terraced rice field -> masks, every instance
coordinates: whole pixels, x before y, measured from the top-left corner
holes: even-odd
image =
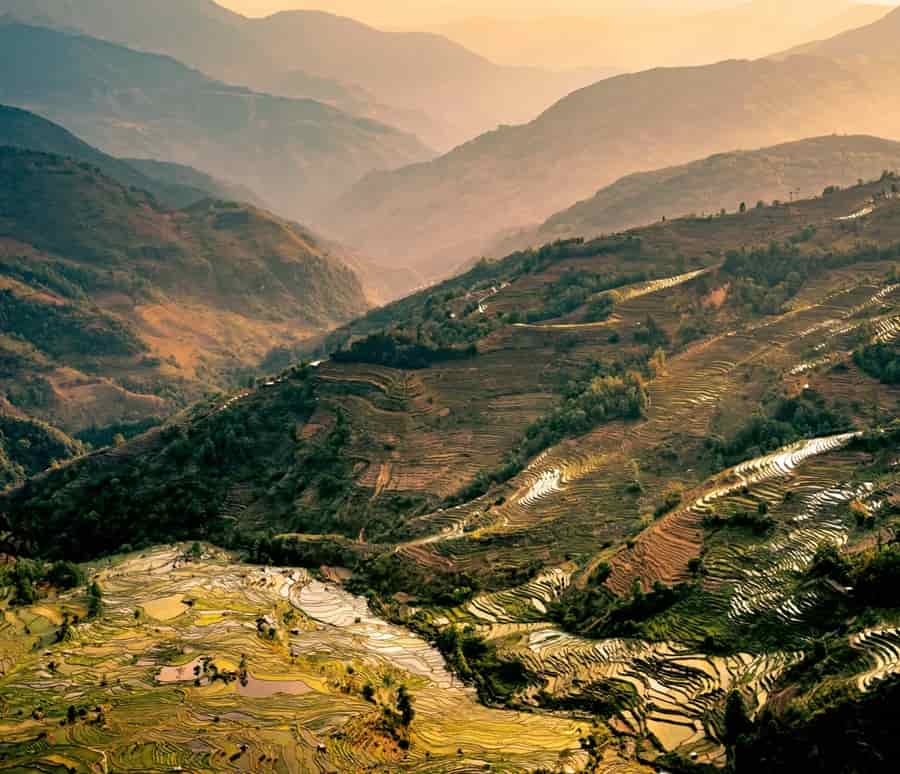
[[[872,484],[854,486],[835,486],[823,489],[804,498],[801,510],[788,532],[758,549],[746,552],[741,563],[731,566],[742,568],[742,574],[726,570],[725,576],[737,581],[734,587],[730,604],[729,615],[735,618],[751,617],[772,613],[787,624],[800,622],[806,612],[820,602],[815,592],[796,593],[789,582],[792,575],[800,574],[810,567],[816,550],[823,545],[844,546],[848,539],[850,528],[849,520],[836,512],[840,506],[854,500],[862,500],[872,493]]]
[[[469,619],[475,622],[493,624],[522,622],[530,619],[541,620],[547,613],[547,606],[556,601],[570,584],[574,566],[566,568],[558,568],[545,572],[526,584],[515,588],[490,594],[479,595],[466,605],[463,611],[456,611],[450,615],[457,620]]]
[[[588,762],[579,745],[580,724],[563,718],[486,709],[448,673],[439,654],[419,637],[370,615],[364,602],[327,583],[312,580],[304,570],[242,566],[221,552],[210,552],[200,561],[185,562],[179,548],[165,548],[98,567],[96,577],[104,593],[105,612],[99,619],[74,625],[62,642],[53,642],[64,609],[76,610],[81,600],[74,596],[8,615],[0,634],[4,672],[0,680],[0,753],[15,770],[134,771],[428,772],[475,771],[489,765],[496,771],[523,772],[540,767],[579,772]],[[377,686],[377,698],[402,683],[412,694],[415,713],[407,751],[379,727],[377,706],[361,696],[366,682]],[[76,706],[75,722],[66,721],[68,705]]]
[[[678,607],[653,626],[672,638],[653,641],[616,639],[590,640],[562,632],[548,622],[547,608],[561,596],[573,581],[572,565],[545,572],[529,583],[505,591],[479,595],[465,606],[450,612],[442,623],[471,623],[543,680],[541,685],[526,692],[524,699],[537,701],[539,690],[558,699],[604,695],[615,685],[630,695],[610,722],[619,732],[641,738],[651,734],[663,749],[697,754],[698,759],[721,765],[725,750],[718,744],[725,698],[731,690],[741,690],[751,708],[761,708],[782,672],[802,658],[804,621],[823,601],[816,591],[798,585],[798,580],[811,563],[815,552],[822,544],[844,545],[853,523],[846,506],[851,500],[875,510],[880,506],[873,483],[849,481],[862,462],[858,453],[844,450],[857,434],[849,433],[802,442],[747,462],[717,476],[696,491],[687,504],[643,533],[633,548],[612,556],[611,589],[627,594],[636,564],[640,573],[669,583],[687,579],[687,559],[698,554],[704,540],[701,518],[713,512],[728,514],[766,502],[780,526],[766,540],[717,542],[703,561],[707,571],[702,583],[702,602],[692,607]],[[709,624],[739,627],[760,620],[772,620],[792,649],[739,653],[725,658],[706,655],[697,649]],[[900,670],[900,634],[894,630],[861,635],[853,642],[874,664],[855,679],[863,690],[882,677]],[[679,544],[676,524],[695,533],[684,556],[674,563],[669,555]],[[677,578],[654,569],[655,565],[685,568]]]
[[[638,734],[653,734],[664,749],[700,752],[711,762],[720,761],[722,752],[711,740],[717,735],[724,698],[733,689],[743,690],[757,707],[761,706],[778,676],[799,658],[797,654],[778,653],[762,655],[740,654],[729,657],[712,657],[691,651],[675,643],[653,643],[617,639],[591,641],[548,628],[527,632],[520,655],[526,665],[546,680],[543,689],[555,696],[566,696],[575,693],[590,693],[592,687],[618,683],[634,696],[613,722],[623,731]]]
[[[643,452],[653,459],[655,448],[675,433],[703,438],[709,431],[710,423],[722,401],[736,391],[745,390],[744,369],[763,363],[781,366],[787,375],[800,376],[826,363],[850,354],[840,338],[847,336],[847,329],[870,324],[864,315],[897,300],[898,285],[878,286],[865,283],[833,291],[824,288],[821,299],[811,300],[780,317],[768,318],[701,342],[669,361],[664,372],[650,384],[650,407],[647,421],[628,427],[611,425],[578,441],[577,445],[566,442],[534,462],[519,480],[517,493],[508,506],[497,512],[501,531],[516,530],[557,517],[575,502],[596,501],[612,471],[622,471],[629,458],[640,458]],[[888,315],[872,323],[874,337],[895,335],[900,318]],[[639,321],[645,312],[639,307],[643,292],[617,309],[622,318]],[[694,277],[695,271],[649,291],[658,293]],[[814,346],[818,352],[812,361],[803,356]],[[666,306],[665,300],[655,299],[656,306]]]
[[[723,412],[740,415],[743,398],[761,369],[769,380],[783,378],[785,390],[801,389],[807,380],[830,394],[847,378],[847,403],[859,397],[864,377],[853,368],[831,371],[833,363],[846,362],[864,332],[868,341],[885,341],[898,333],[898,285],[882,286],[849,271],[801,296],[784,315],[759,319],[703,340],[673,357],[649,385],[650,407],[641,423],[610,423],[581,438],[563,442],[535,459],[510,485],[504,502],[482,499],[422,518],[434,528],[432,534],[400,549],[419,562],[462,570],[515,559],[516,554],[547,557],[544,571],[532,581],[511,589],[477,595],[472,601],[435,619],[440,624],[470,624],[542,678],[541,689],[554,698],[588,700],[617,686],[632,697],[610,723],[622,733],[639,738],[651,733],[663,748],[697,753],[701,760],[722,764],[724,752],[718,743],[725,697],[731,689],[741,689],[751,708],[761,707],[779,675],[802,656],[817,609],[829,602],[822,589],[801,581],[819,545],[845,545],[855,525],[847,505],[852,501],[876,511],[878,504],[874,484],[858,477],[860,454],[846,449],[857,434],[847,433],[801,442],[734,467],[705,480],[683,468],[677,473],[684,488],[683,504],[656,522],[641,515],[673,475],[653,473],[662,451],[674,444],[687,448],[719,430]],[[610,591],[627,596],[637,578],[648,589],[655,580],[668,584],[692,581],[688,562],[703,555],[703,572],[697,596],[647,624],[653,640],[585,640],[559,631],[549,621],[549,607],[601,561],[611,562]],[[699,648],[710,633],[743,632],[761,626],[784,632],[783,650],[764,649],[722,658],[704,655]],[[899,668],[894,629],[863,636],[854,644],[872,661],[856,679],[862,688]],[[763,503],[775,522],[773,533],[759,538],[725,529],[720,536],[704,528],[704,517],[756,511]],[[634,293],[617,305],[616,317],[603,325],[621,332],[642,322],[648,312],[668,305],[663,297]],[[502,344],[545,347],[551,338],[571,330],[567,323],[559,327],[521,328]],[[694,274],[650,288],[650,294],[673,293]],[[644,493],[629,496],[622,483],[639,474]],[[888,407],[894,394],[882,387],[877,400]],[[622,545],[633,528],[635,537],[617,551],[603,545]],[[522,698],[538,702],[537,687]],[[747,406],[755,406],[761,395],[750,394]]]
[[[657,581],[670,584],[686,580],[688,576],[688,561],[698,556],[703,542],[702,519],[713,511],[717,504],[730,496],[741,493],[759,492],[758,496],[765,497],[766,488],[761,485],[771,482],[782,483],[791,478],[799,467],[810,458],[840,449],[856,436],[852,433],[798,443],[774,453],[743,463],[718,477],[685,507],[670,514],[642,533],[633,546],[618,553],[611,562],[612,573],[607,583],[608,587],[619,594],[626,594],[637,578],[647,588]],[[755,508],[757,504],[752,500],[748,503]]]
[[[881,628],[866,630],[852,636],[850,641],[852,646],[862,651],[871,664],[871,668],[857,677],[857,687],[864,692],[870,690],[878,681],[892,675],[900,673],[900,628]]]
[[[848,357],[860,328],[870,326],[874,336],[892,336],[899,318],[884,310],[898,301],[898,285],[882,286],[865,278],[884,272],[881,265],[866,266],[864,272],[837,272],[830,282],[812,283],[784,315],[758,319],[701,341],[672,358],[649,386],[650,404],[646,420],[635,424],[611,423],[575,442],[567,441],[538,458],[512,483],[503,505],[481,500],[414,519],[413,526],[422,537],[401,548],[425,563],[471,567],[487,559],[473,539],[527,534],[529,542],[552,552],[554,564],[564,555],[584,551],[585,542],[566,539],[583,533],[585,515],[594,514],[589,529],[595,543],[621,540],[637,526],[652,494],[653,476],[643,473],[648,494],[639,504],[621,496],[622,473],[637,465],[643,472],[656,464],[661,451],[676,438],[681,446],[701,442],[712,433],[725,404],[728,412],[741,412],[735,398],[743,393],[749,410],[758,396],[746,393],[754,381],[753,369],[772,369],[798,388],[808,382],[840,391],[841,374],[824,371],[832,364]],[[488,401],[470,401],[472,370],[467,364],[423,372],[417,398],[403,411],[387,416],[382,411],[368,424],[364,415],[374,409],[360,397],[354,424],[376,427],[393,450],[382,455],[371,441],[358,454],[372,459],[358,481],[376,492],[428,490],[442,496],[452,494],[484,468],[497,466],[530,422],[555,401],[550,393],[534,393],[534,366],[551,358],[559,336],[578,336],[578,343],[567,359],[580,363],[609,348],[608,333],[586,329],[575,333],[531,326],[500,329],[483,342],[478,371]],[[671,329],[678,325],[677,312],[667,316],[686,284],[710,270],[701,270],[623,289],[614,319],[603,324],[623,334],[643,322],[650,312]],[[703,483],[686,470],[679,474],[688,490]],[[454,432],[454,417],[465,415],[465,433]],[[849,402],[859,397],[855,381],[846,388]],[[888,407],[891,396],[878,394],[880,404]],[[373,384],[386,378],[373,368]],[[515,286],[496,296],[503,299],[517,290]]]

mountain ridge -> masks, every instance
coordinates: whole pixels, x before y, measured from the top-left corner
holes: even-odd
[[[386,32],[345,17],[313,11],[290,11],[260,19],[249,19],[207,2],[171,2],[165,7],[180,20],[177,31],[160,24],[160,5],[148,12],[140,0],[123,0],[111,9],[100,0],[80,0],[80,12],[58,0],[2,0],[0,10],[22,20],[53,24],[149,51],[168,54],[226,82],[242,83],[256,90],[282,89],[287,97],[309,96],[302,85],[309,77],[326,79],[337,105],[394,125],[421,136],[427,145],[447,149],[502,122],[528,120],[553,101],[591,80],[589,75],[576,73],[562,74],[536,70],[524,71],[500,67],[440,36]],[[300,70],[307,76],[292,84],[285,74]],[[360,100],[359,88],[371,95]],[[204,46],[194,44],[202,38]]]
[[[852,185],[860,179],[873,179],[883,172],[900,170],[900,142],[865,135],[826,135],[754,150],[724,152],[680,166],[633,174],[620,179],[586,199],[552,216],[540,226],[500,237],[490,254],[498,254],[561,238],[590,237],[632,228],[665,219],[693,214],[701,216],[755,206],[761,202],[815,197],[828,187]]]
[[[856,71],[819,58],[792,58],[781,63],[767,60],[726,62],[691,68],[662,68],[608,79],[570,94],[527,125],[503,128],[480,137],[432,161],[367,176],[342,197],[324,221],[336,235],[352,245],[365,237],[370,254],[441,274],[483,250],[492,233],[541,221],[624,174],[682,163],[736,147],[758,147],[834,131],[836,125],[849,132],[879,125],[890,131],[890,116],[879,110],[879,102]],[[834,106],[854,104],[852,113]]]
[[[163,416],[210,390],[222,389],[253,373],[272,350],[297,343],[369,308],[357,274],[306,229],[249,205],[206,198],[183,209],[170,209],[137,188],[125,188],[90,164],[34,151],[0,147],[2,217],[0,221],[0,292],[5,333],[0,347],[6,367],[0,384],[12,403],[29,415],[73,433],[91,427]]]
[[[112,156],[141,156],[191,165],[255,190],[265,190],[266,200],[286,215],[302,220],[368,171],[427,158],[431,154],[416,138],[369,119],[355,117],[313,100],[290,100],[223,84],[168,57],[142,53],[80,34],[62,33],[45,28],[9,23],[0,25],[0,60],[4,75],[0,82],[0,100],[45,116]]]
[[[0,104],[0,145],[16,147],[64,156],[93,164],[124,185],[133,186],[152,193],[162,201],[177,208],[187,206],[210,196],[226,199],[233,199],[258,204],[257,196],[248,189],[243,190],[229,186],[197,170],[148,160],[119,159],[105,154],[81,140],[60,126],[25,110]]]

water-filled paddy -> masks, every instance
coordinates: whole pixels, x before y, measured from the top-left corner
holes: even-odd
[[[0,732],[7,763],[24,770],[52,770],[65,757],[67,768],[87,772],[99,766],[110,771],[257,771],[288,772],[377,770],[431,772],[482,770],[486,765],[509,772],[539,769],[578,771],[588,762],[578,743],[586,724],[554,716],[486,708],[448,672],[440,654],[426,640],[373,616],[364,602],[333,584],[315,581],[304,570],[242,566],[224,552],[195,563],[182,560],[183,549],[172,547],[106,564],[96,574],[104,595],[104,614],[100,620],[78,623],[64,642],[52,643],[53,626],[64,604],[75,604],[78,599],[54,601],[39,617],[49,630],[36,651],[38,636],[7,626],[0,631],[0,659],[9,666],[0,678]],[[381,701],[392,701],[400,684],[410,692],[416,713],[408,732],[408,750],[380,728]],[[364,698],[366,684],[378,688],[374,702]],[[66,719],[70,704],[77,709],[74,723]]]

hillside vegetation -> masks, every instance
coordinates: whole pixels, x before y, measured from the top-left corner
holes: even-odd
[[[295,344],[305,337],[357,315],[367,304],[357,276],[302,228],[247,205],[206,199],[182,210],[168,209],[149,194],[113,180],[89,163],[9,147],[0,149],[0,315],[3,319],[2,386],[10,400],[22,410],[73,432],[87,427],[163,415],[209,389],[232,384],[242,370],[255,367],[275,347]]]
[[[864,736],[863,760],[891,760],[890,716],[878,719],[900,669],[898,624],[898,392],[889,358],[900,333],[900,203],[895,175],[820,197],[723,215],[675,219],[600,239],[560,241],[475,265],[464,274],[352,321],[329,336],[315,363],[293,366],[248,390],[204,399],[138,438],[55,467],[0,495],[0,551],[45,562],[101,558],[139,548],[134,565],[104,565],[99,582],[117,596],[98,623],[68,625],[95,649],[94,634],[128,626],[135,658],[83,668],[78,679],[93,679],[98,670],[133,675],[134,685],[92,688],[91,703],[108,706],[87,751],[78,714],[42,747],[27,746],[39,729],[17,730],[10,751],[26,764],[63,747],[79,760],[101,749],[149,760],[166,744],[174,761],[188,763],[183,730],[149,740],[146,720],[119,726],[128,702],[167,695],[140,663],[160,664],[157,642],[166,638],[178,666],[198,657],[194,648],[211,636],[282,675],[281,658],[292,652],[297,674],[311,649],[291,647],[314,635],[316,656],[379,631],[384,652],[399,652],[359,599],[345,607],[330,584],[311,585],[303,566],[366,596],[370,607],[435,644],[450,668],[486,702],[527,709],[530,723],[577,712],[581,753],[557,767],[751,770],[762,749],[773,770],[796,769],[795,738],[815,762],[847,721]],[[319,702],[332,687],[399,743],[349,744],[365,721],[328,722],[321,741],[288,742],[292,750],[313,748],[343,771],[371,764],[442,772],[447,759],[433,760],[435,697],[415,703],[441,676],[429,659],[424,680],[394,701],[398,675],[368,687],[354,676],[372,667],[314,665],[324,675],[303,700],[313,724],[332,716]],[[0,689],[15,709],[40,701],[60,678],[29,654],[72,650],[49,641],[60,630],[32,615],[37,635],[11,634],[14,671]],[[198,665],[177,706],[235,707],[238,688]],[[301,700],[286,695],[236,705],[261,716],[258,731],[227,755],[261,755],[274,706],[296,710]],[[205,538],[252,561],[241,581],[189,542]],[[492,758],[497,741],[479,726],[476,740],[449,749],[459,763]],[[310,596],[325,595],[314,623],[297,615]],[[244,588],[253,587],[258,623],[248,628]],[[48,703],[47,728],[68,717],[57,700]],[[188,541],[183,548],[150,549],[172,539]],[[32,608],[13,606],[13,622]],[[285,602],[273,612],[267,593]],[[393,711],[375,708],[388,695]]]
[[[28,418],[10,409],[9,405],[0,405],[0,491],[10,485],[21,484],[24,480],[45,470],[55,463],[65,461],[84,453],[85,448],[82,444],[58,430],[42,422]]]

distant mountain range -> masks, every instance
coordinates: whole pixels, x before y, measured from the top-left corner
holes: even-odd
[[[328,102],[343,110],[392,124],[419,135],[427,145],[444,150],[501,124],[530,120],[559,97],[613,72],[609,67],[591,71],[567,72],[498,66],[439,35],[426,33],[384,32],[349,19],[314,11],[290,11],[262,19],[248,19],[207,0],[116,0],[0,0],[0,11],[22,21],[72,30],[150,52],[167,54],[218,79],[285,96],[311,98]]]
[[[283,213],[304,220],[369,171],[396,167],[429,158],[431,153],[412,136],[376,122],[352,116],[319,102],[274,97],[218,82],[167,57],[141,53],[89,37],[14,23],[0,24],[0,100],[45,115],[106,152],[118,156],[139,156],[191,165],[264,193],[264,198]]]
[[[645,9],[619,8],[594,9],[583,15],[524,14],[519,18],[490,17],[476,11],[468,18],[433,27],[435,31],[497,62],[509,65],[528,64],[553,68],[614,67],[627,72],[658,66],[682,66],[702,64],[732,58],[756,58],[815,39],[823,39],[877,20],[890,11],[888,6],[871,3],[855,3],[848,0],[820,0],[784,2],[769,0],[754,0],[710,9],[657,8],[650,14]]]
[[[497,231],[525,227],[542,221],[626,174],[679,164],[731,149],[760,147],[833,132],[866,133],[900,137],[900,82],[891,66],[865,67],[845,55],[839,62],[818,54],[828,49],[824,44],[802,56],[752,61],[729,61],[701,67],[660,69],[608,79],[566,97],[528,125],[500,128],[430,162],[368,176],[339,201],[325,222],[346,242],[361,244],[376,258],[414,265],[433,274],[446,273],[468,257],[481,253]],[[884,40],[895,39],[900,17],[899,9],[852,37],[847,50],[874,55],[892,50]]]
[[[719,154],[684,165],[624,177],[585,200],[553,216],[537,228],[506,236],[490,252],[499,257],[524,247],[577,236],[588,238],[680,216],[716,214],[723,208],[732,213],[742,205],[750,209],[762,201],[805,199],[820,195],[827,186],[855,184],[859,180],[877,179],[884,171],[900,171],[900,143],[868,136],[839,136],[835,135],[798,141],[753,151],[741,151]]]

